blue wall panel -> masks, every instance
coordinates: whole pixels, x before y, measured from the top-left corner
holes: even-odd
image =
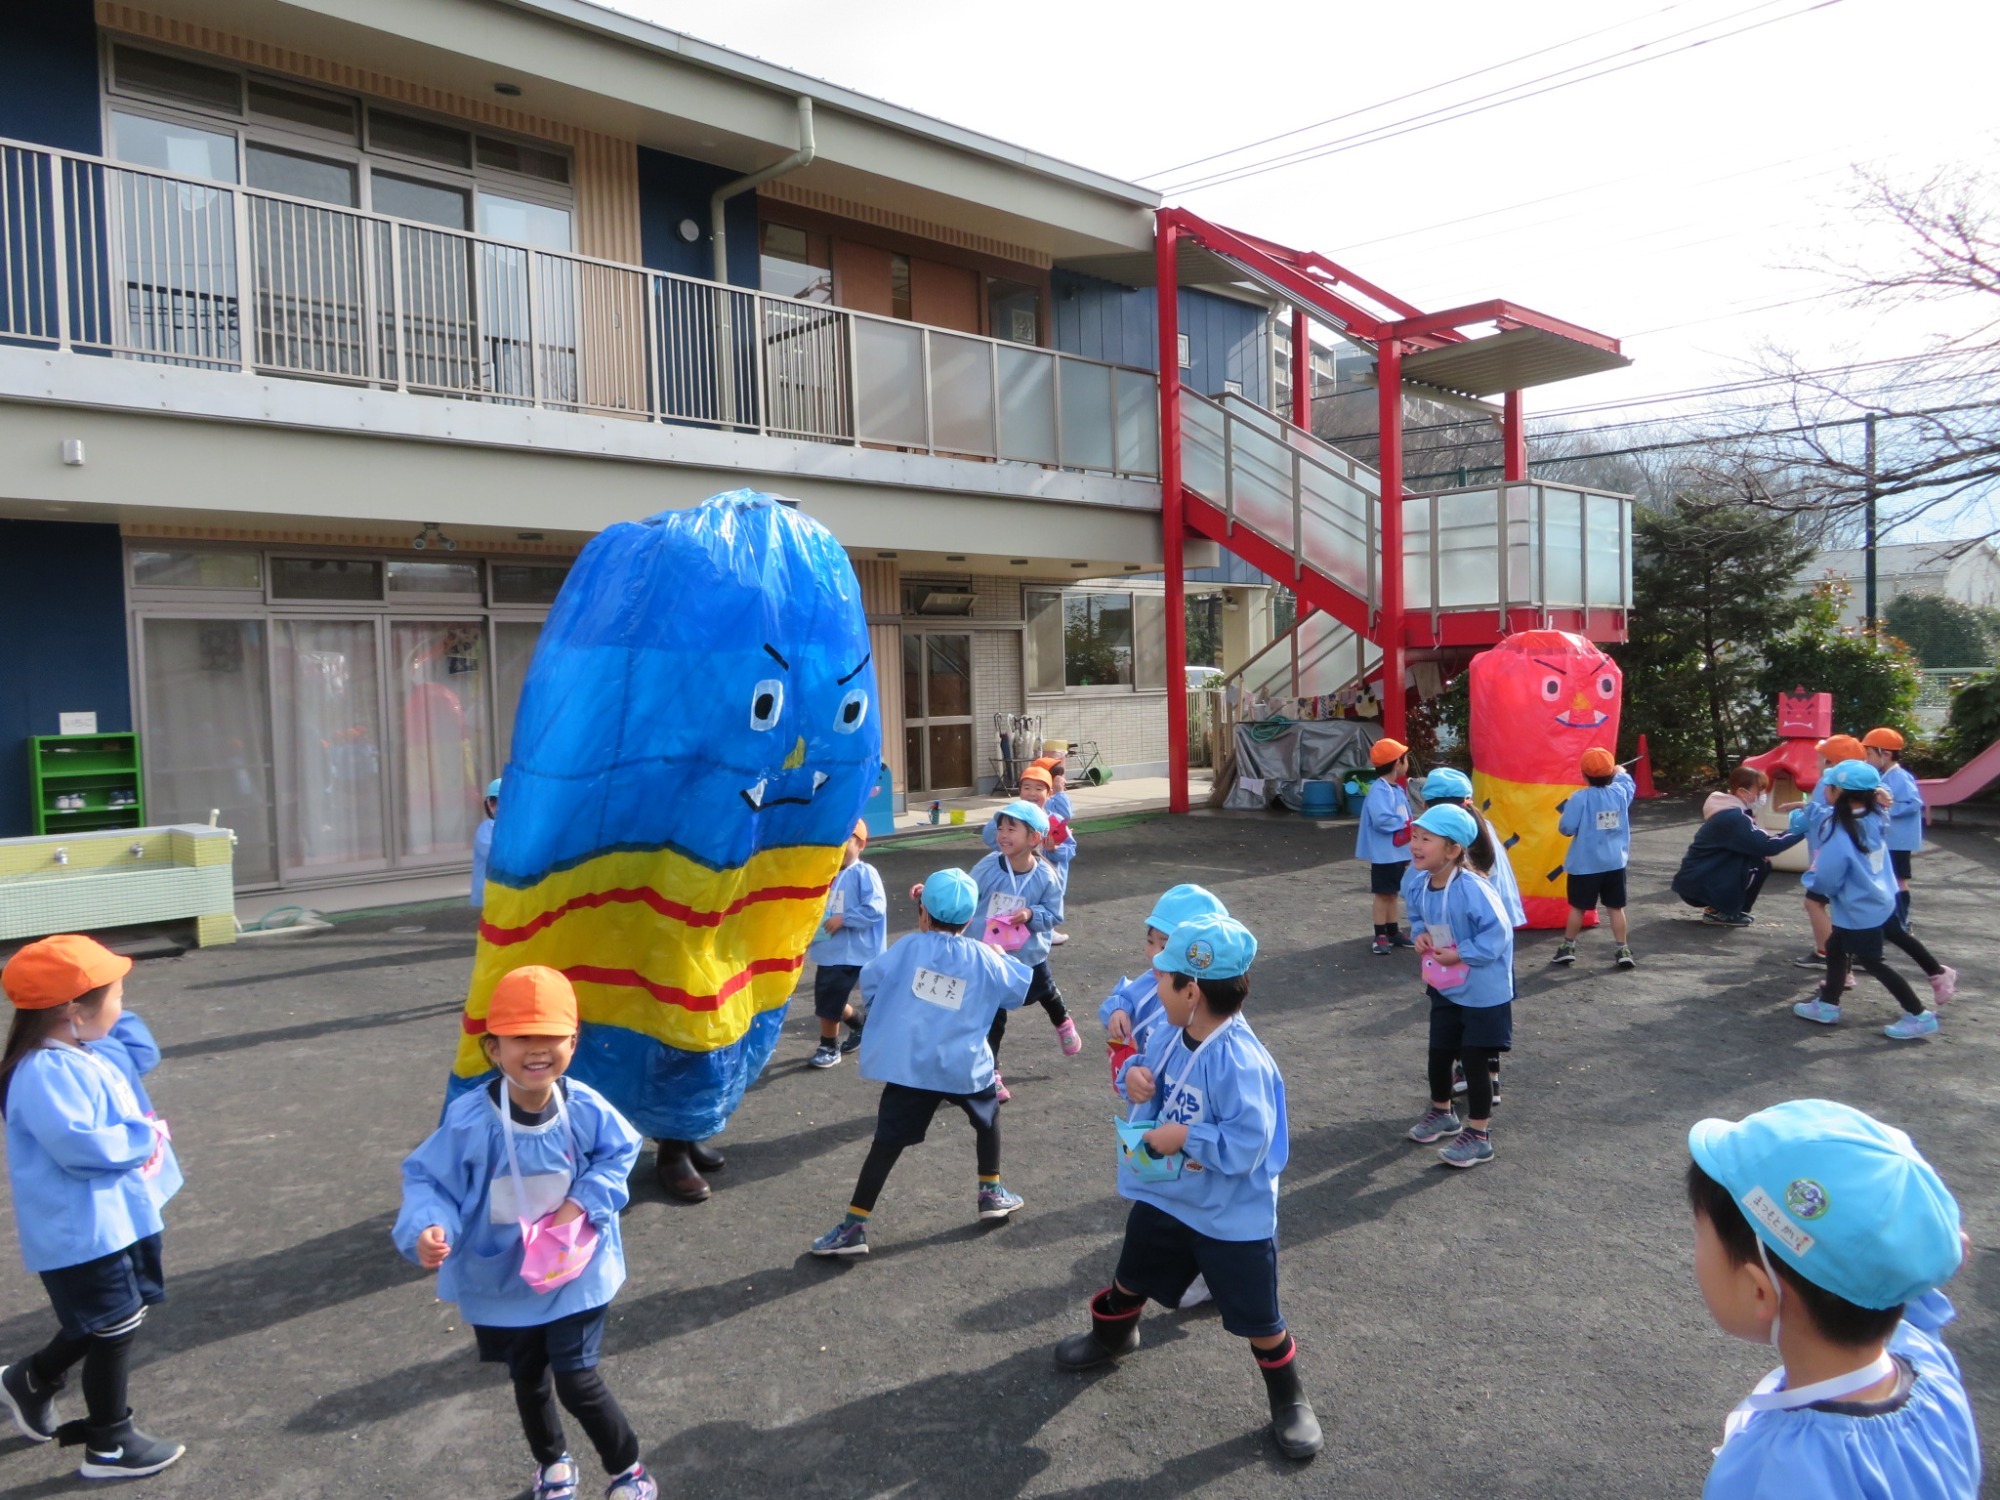
[[[91,0],[35,0],[6,7],[5,39],[0,48],[0,136],[93,154],[101,152],[97,34]]]
[[[642,262],[653,269],[705,279],[713,278],[709,201],[712,192],[741,174],[721,167],[640,146],[638,156]],[[725,207],[730,283],[755,288],[759,279],[756,199],[753,191],[730,199]],[[700,238],[692,245],[678,237],[677,226],[684,219],[693,219],[701,228]]]
[[[1149,369],[1157,368],[1156,294],[1149,288],[1135,289],[1057,269],[1053,276],[1056,347],[1069,353]],[[1190,388],[1206,395],[1220,395],[1227,380],[1237,382],[1246,398],[1268,406],[1269,356],[1265,311],[1258,306],[1184,287],[1178,293],[1180,330],[1189,336],[1191,365],[1182,376]]]
[[[0,520],[0,640],[6,643],[6,658],[0,662],[0,838],[33,833],[28,781],[27,737],[59,733],[59,712],[96,711],[100,732],[132,729],[120,533],[116,526]]]

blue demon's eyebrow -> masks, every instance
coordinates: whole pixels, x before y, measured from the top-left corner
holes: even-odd
[[[774,648],[767,643],[762,648],[785,669],[789,671],[789,662]]]
[[[844,685],[848,682],[867,666],[872,658],[872,654],[864,656],[860,664],[849,673],[837,680],[837,685]]]

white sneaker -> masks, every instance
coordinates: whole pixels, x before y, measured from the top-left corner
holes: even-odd
[[[1183,1311],[1214,1300],[1204,1276],[1198,1274],[1176,1306]]]
[[[1064,944],[1069,940],[1069,936],[1065,932],[1057,931],[1052,934],[1050,941],[1052,946],[1059,946]]]

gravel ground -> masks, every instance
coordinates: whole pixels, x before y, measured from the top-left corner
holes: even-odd
[[[1895,1045],[1878,1034],[1895,1005],[1864,975],[1837,1030],[1797,1022],[1805,928],[1792,876],[1774,877],[1753,930],[1704,929],[1665,889],[1695,817],[1685,804],[1642,806],[1632,862],[1634,973],[1612,970],[1608,934],[1590,934],[1573,970],[1550,969],[1551,933],[1522,938],[1517,1031],[1490,1166],[1454,1173],[1401,1135],[1422,1108],[1426,1004],[1412,955],[1369,957],[1365,870],[1351,859],[1351,825],[1222,816],[1085,824],[1058,975],[1090,1043],[1068,1060],[1035,1009],[1009,1029],[1006,1178],[1028,1207],[1008,1225],[976,1226],[970,1131],[949,1111],[901,1162],[876,1213],[866,1262],[823,1264],[803,1250],[841,1212],[872,1129],[875,1094],[853,1065],[813,1073],[809,985],[771,1066],[734,1121],[713,1201],[693,1208],[664,1202],[643,1158],[625,1228],[631,1278],[612,1310],[605,1368],[670,1496],[967,1496],[1262,1495],[1550,1497],[1697,1493],[1724,1413],[1766,1367],[1768,1354],[1713,1330],[1692,1280],[1681,1180],[1688,1124],[1807,1094],[1845,1099],[1908,1128],[1959,1194],[1975,1243],[1995,1237],[1995,1032],[1975,937],[2000,895],[2000,843],[1991,829],[1941,829],[1916,866],[1919,931],[1967,977],[1938,1039]],[[151,1092],[173,1121],[189,1184],[169,1211],[169,1300],[141,1333],[132,1390],[142,1423],[189,1444],[188,1457],[144,1489],[157,1497],[408,1497],[523,1494],[529,1462],[500,1369],[476,1364],[468,1331],[389,1244],[401,1157],[435,1121],[473,945],[472,914],[459,907],[360,916],[328,933],[143,962],[127,994],[166,1046]],[[1293,1466],[1270,1448],[1257,1372],[1211,1311],[1147,1314],[1144,1351],[1113,1372],[1068,1377],[1048,1357],[1114,1266],[1123,1212],[1113,1190],[1111,1105],[1093,1011],[1113,981],[1143,964],[1142,920],[1161,888],[1191,878],[1213,887],[1262,942],[1248,1015],[1288,1078],[1293,1150],[1279,1213],[1283,1299],[1328,1436],[1317,1462]],[[1951,1339],[1991,1431],[2000,1309],[1991,1253],[1979,1250],[1952,1288],[1962,1315]],[[37,1282],[20,1267],[9,1213],[0,1229],[0,1358],[17,1358],[53,1327]],[[0,1498],[72,1492],[74,1454],[0,1438]],[[876,851],[889,890],[978,854],[973,839],[949,837]],[[914,922],[898,895],[891,927]]]

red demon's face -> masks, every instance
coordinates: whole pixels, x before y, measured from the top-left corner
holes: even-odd
[[[1608,722],[1619,701],[1620,682],[1608,659],[1599,653],[1594,660],[1558,660],[1536,655],[1529,660],[1543,671],[1540,682],[1540,698],[1554,709],[1555,722],[1567,729],[1591,730]]]
[[[1622,700],[1622,676],[1616,663],[1594,644],[1578,635],[1549,630],[1518,633],[1473,659],[1470,669],[1472,751],[1475,767],[1499,779],[1549,785],[1570,785],[1579,782],[1578,761],[1584,750],[1594,747],[1614,748]]]

